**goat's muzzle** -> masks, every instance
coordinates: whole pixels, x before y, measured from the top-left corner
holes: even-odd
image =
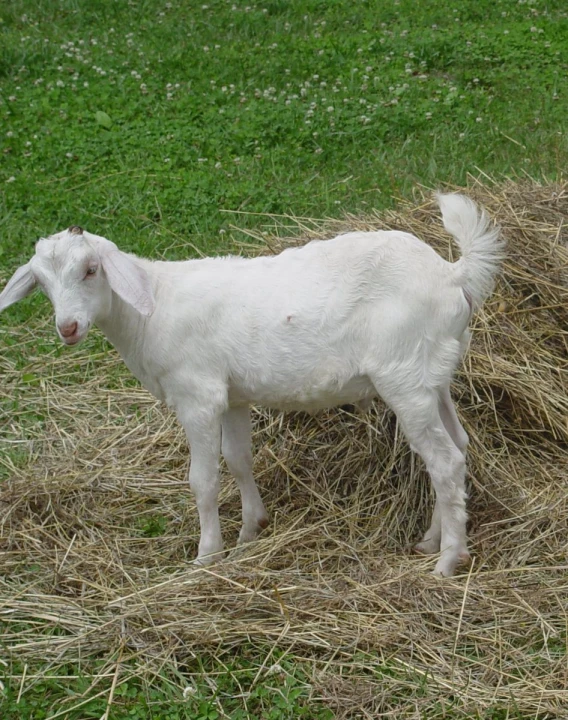
[[[59,325],[58,328],[59,332],[63,338],[70,338],[74,336],[77,331],[78,327],[78,323],[75,321]]]

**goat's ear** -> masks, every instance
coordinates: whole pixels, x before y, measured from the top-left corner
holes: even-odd
[[[141,314],[147,316],[151,316],[155,309],[155,301],[149,276],[144,269],[137,265],[135,261],[128,255],[122,252],[112,242],[108,241],[99,245],[99,253],[103,267],[112,290]]]
[[[18,268],[0,295],[0,312],[29,294],[36,287],[36,282],[31,270],[29,262]]]

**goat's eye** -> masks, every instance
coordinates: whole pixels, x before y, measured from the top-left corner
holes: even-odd
[[[97,271],[97,267],[89,267],[86,272],[85,278],[86,277],[95,275]]]

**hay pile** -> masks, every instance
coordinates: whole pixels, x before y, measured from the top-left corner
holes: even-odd
[[[364,417],[339,409],[315,416],[255,413],[255,472],[274,527],[243,553],[207,570],[191,567],[198,533],[197,514],[185,480],[188,458],[184,435],[171,415],[133,382],[113,352],[43,352],[37,338],[53,337],[52,324],[1,330],[2,338],[16,337],[25,366],[0,358],[2,414],[0,506],[0,611],[5,661],[14,657],[36,669],[106,657],[92,692],[110,692],[112,681],[126,679],[115,658],[135,658],[128,666],[143,674],[186,663],[194,656],[228,657],[242,647],[257,648],[260,683],[279,652],[301,665],[311,678],[313,696],[331,707],[336,717],[487,717],[499,708],[528,717],[565,717],[568,704],[567,628],[568,624],[568,259],[565,224],[568,219],[568,185],[542,187],[534,183],[486,185],[473,181],[466,191],[486,206],[502,226],[509,254],[497,291],[474,321],[472,347],[455,381],[453,394],[470,440],[470,539],[475,561],[469,574],[442,582],[429,574],[435,560],[413,556],[408,550],[428,525],[432,502],[423,464],[411,455],[391,413],[379,403]],[[449,256],[449,239],[442,233],[438,211],[426,194],[390,213],[339,222],[275,219],[260,237],[271,252],[298,241],[355,228],[398,228],[411,231]],[[226,541],[235,543],[241,506],[234,481],[225,478],[221,510]]]

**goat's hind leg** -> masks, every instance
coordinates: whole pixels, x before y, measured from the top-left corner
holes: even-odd
[[[465,458],[443,423],[438,406],[438,395],[435,391],[420,387],[410,392],[401,392],[400,388],[394,393],[384,393],[377,383],[377,389],[396,414],[413,450],[419,453],[426,465],[436,494],[436,506],[433,526],[437,528],[437,515],[439,519],[439,540],[441,554],[434,571],[438,576],[451,576],[459,563],[469,560],[466,535],[465,480]],[[431,540],[437,545],[438,539],[435,535]]]
[[[222,415],[222,453],[225,459],[229,470],[236,480],[240,491],[242,502],[242,516],[243,522],[239,537],[238,544],[242,544],[254,540],[261,531],[267,527],[269,520],[253,476],[252,469],[253,460],[251,446],[251,433],[250,412],[248,407],[231,408]]]
[[[419,554],[424,555],[429,555],[438,553],[440,551],[441,543],[441,525],[440,504],[436,495],[432,516],[431,523],[429,528],[424,535],[422,540],[414,546],[414,551]]]
[[[441,419],[448,433],[460,451],[466,456],[467,448],[469,439],[467,434],[460,422],[451,398],[449,385],[439,390],[438,401],[438,407]],[[436,497],[430,528],[426,532],[422,541],[415,546],[415,551],[421,554],[433,554],[439,552],[441,539],[441,523],[439,503]]]
[[[464,455],[465,458],[469,441],[469,438],[459,419],[452,400],[449,386],[445,386],[439,391],[438,404],[440,415],[446,429],[456,445]]]

